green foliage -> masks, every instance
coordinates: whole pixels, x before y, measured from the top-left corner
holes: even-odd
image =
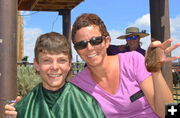
[[[22,66],[18,66],[17,69],[17,93],[20,96],[25,96],[28,92],[32,90],[32,88],[36,86],[39,82],[41,82],[40,76],[36,74],[35,70],[33,66],[27,65],[28,66],[20,65]]]

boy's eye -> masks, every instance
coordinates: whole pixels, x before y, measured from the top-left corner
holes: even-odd
[[[58,62],[60,63],[64,63],[68,61],[67,59],[59,59]]]
[[[50,63],[52,61],[48,59],[44,59],[43,62],[46,63]]]

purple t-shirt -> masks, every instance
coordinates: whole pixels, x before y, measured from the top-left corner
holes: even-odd
[[[119,88],[115,94],[110,94],[102,89],[92,78],[89,72],[88,68],[86,68],[72,79],[71,82],[85,91],[94,97],[98,102],[107,118],[134,118],[132,117],[141,118],[156,118],[158,117],[152,110],[145,97],[145,96],[142,97],[131,103],[130,96],[141,90],[139,84],[149,76],[152,75],[146,69],[144,61],[144,56],[143,56],[139,53],[135,51],[131,51],[133,52],[119,53],[118,55],[120,63],[119,62],[120,70],[120,81]]]

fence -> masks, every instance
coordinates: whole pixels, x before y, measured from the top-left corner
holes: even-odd
[[[174,87],[173,90],[173,94],[174,102],[176,103],[180,103],[180,87]]]

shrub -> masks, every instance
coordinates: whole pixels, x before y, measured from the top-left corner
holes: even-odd
[[[25,96],[28,92],[32,90],[32,88],[36,86],[39,82],[41,82],[40,76],[36,74],[35,70],[33,66],[29,65],[25,66],[23,65],[19,66],[21,65],[17,66],[17,95],[21,96]]]

